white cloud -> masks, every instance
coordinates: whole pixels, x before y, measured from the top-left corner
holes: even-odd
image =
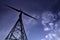
[[[47,40],[44,38],[40,39],[43,40]]]
[[[52,22],[56,20],[54,17],[54,15],[50,12],[44,12],[42,16],[42,23],[44,26],[44,31],[48,31],[50,32],[46,35],[45,36],[42,40],[60,40],[60,20],[54,23]],[[59,13],[60,15],[60,12]]]
[[[31,28],[36,26],[38,23],[37,21],[39,21],[32,18],[25,16],[23,16],[23,20],[24,26],[29,36],[30,32],[30,30]],[[40,16],[35,14],[32,14],[32,16],[38,19],[40,19]]]
[[[54,19],[55,16],[52,12],[48,11],[44,12],[42,14],[42,24],[45,25],[43,26],[48,28],[43,29],[47,31],[48,30],[53,30],[55,26],[53,22],[54,20],[55,22],[55,17]]]
[[[54,14],[53,16],[52,12],[48,11],[47,12],[43,12],[42,15],[42,20],[46,23],[48,23],[54,21]]]
[[[60,40],[60,29],[56,30],[55,32],[53,31],[49,33],[46,35],[45,36],[43,39],[48,40]]]
[[[28,18],[24,18],[24,20],[23,20],[26,25],[30,25],[29,24],[33,25],[37,24],[37,20],[33,19],[34,18],[26,17]],[[35,14],[32,14],[33,17],[37,19],[40,19],[40,16]]]
[[[51,29],[47,27],[46,28],[45,26],[44,31],[49,31]]]

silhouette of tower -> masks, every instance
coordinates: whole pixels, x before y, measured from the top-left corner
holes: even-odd
[[[23,23],[22,18],[22,14],[23,14],[36,20],[37,20],[37,19],[31,16],[20,10],[16,9],[15,8],[8,5],[5,5],[8,7],[18,12],[20,12],[19,18],[14,26],[9,33],[5,39],[6,40],[28,40],[25,32]]]

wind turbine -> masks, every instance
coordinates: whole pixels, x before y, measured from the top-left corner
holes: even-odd
[[[8,5],[5,5],[8,7],[18,12],[20,12],[19,18],[14,26],[9,33],[5,39],[6,40],[28,40],[26,35],[23,23],[22,18],[22,14],[26,15],[27,16],[36,20],[37,20],[37,19],[29,15],[21,10],[19,10],[15,8]]]

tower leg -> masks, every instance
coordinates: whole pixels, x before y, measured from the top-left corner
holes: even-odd
[[[22,13],[20,13],[19,18],[15,25],[14,26],[11,30],[7,37],[6,36],[5,40],[27,40],[27,38],[24,28],[22,20]]]

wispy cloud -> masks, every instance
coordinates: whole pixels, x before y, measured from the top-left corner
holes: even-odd
[[[36,21],[39,21],[32,18],[25,16],[23,16],[23,20],[24,26],[27,32],[26,31],[27,35],[29,35],[30,37],[31,33],[30,35],[30,30],[35,27],[37,27],[35,26],[39,23]],[[40,16],[37,14],[31,14],[31,16],[36,17],[34,18],[40,19]]]
[[[44,14],[43,12],[42,19],[42,23],[44,26],[44,31],[48,31],[50,32],[46,35],[45,36],[45,37],[40,40],[60,40],[60,20],[54,23],[52,22],[56,20],[55,18],[54,20],[54,14],[50,12],[45,12]]]
[[[24,17],[26,18],[22,17],[24,18],[23,23],[26,25],[24,26],[28,26],[31,25],[29,26],[33,25],[32,26],[37,24],[38,23],[37,20],[33,19],[34,18]],[[37,19],[40,19],[40,16],[36,14],[30,14]]]

